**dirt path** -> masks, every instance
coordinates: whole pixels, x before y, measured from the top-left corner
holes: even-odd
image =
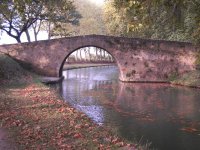
[[[8,134],[5,129],[0,128],[0,150],[17,150],[17,149],[14,145],[14,143],[11,138],[11,137],[8,136]]]

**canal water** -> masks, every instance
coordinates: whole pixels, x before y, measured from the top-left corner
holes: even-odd
[[[119,135],[128,140],[132,141],[136,139],[142,143],[151,142],[151,148],[163,150],[200,150],[200,90],[185,87],[175,86],[171,86],[167,84],[124,83],[118,81],[118,68],[115,66],[104,66],[98,67],[86,68],[63,71],[65,79],[60,86],[60,92],[64,99],[73,106],[86,114],[95,122],[99,124],[105,124],[113,127],[117,131]]]

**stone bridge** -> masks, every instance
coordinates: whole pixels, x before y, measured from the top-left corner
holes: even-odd
[[[6,53],[18,61],[25,66],[30,68],[37,73],[47,76],[54,77],[62,77],[62,70],[64,63],[66,59],[70,54],[78,49],[83,47],[92,46],[104,49],[113,56],[118,67],[120,71],[119,79],[122,81],[149,82],[167,82],[169,78],[195,69],[195,64],[197,49],[190,43],[179,42],[158,40],[154,40],[134,38],[116,37],[111,36],[95,35],[89,35],[85,36],[80,36],[57,39],[28,43],[18,44],[4,45],[0,46],[0,51]]]

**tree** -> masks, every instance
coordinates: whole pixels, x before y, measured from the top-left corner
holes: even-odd
[[[133,37],[139,37],[162,39],[174,40],[196,42],[196,43],[200,42],[200,33],[199,35],[200,29],[200,0],[107,0],[106,6],[104,11],[105,17],[105,21],[109,30],[111,34],[118,35]]]
[[[51,0],[51,4],[48,0],[48,3],[46,3],[48,10],[48,14],[49,18],[47,20],[47,26],[49,35],[49,39],[51,36],[58,37],[64,37],[69,36],[71,31],[69,29],[67,25],[69,24],[73,26],[75,25],[79,25],[79,19],[83,18],[82,17],[82,15],[77,11],[75,6],[72,1],[66,0],[60,0],[54,1],[56,0]]]
[[[80,25],[78,26],[74,26],[70,24],[65,24],[65,26],[61,26],[69,29],[71,30],[69,31],[68,29],[68,36],[84,35],[93,34],[106,34],[106,30],[104,21],[103,20],[103,10],[102,8],[95,5],[91,2],[88,0],[75,0],[74,3],[78,12],[82,15],[82,18],[80,20]]]
[[[72,2],[68,0],[56,0],[58,1],[50,0],[1,0],[0,11],[0,30],[1,30],[5,31],[8,35],[14,38],[20,43],[21,41],[21,34],[26,33],[28,41],[30,41],[30,37],[28,31],[28,30],[32,26],[34,30],[35,36],[36,41],[37,39],[36,37],[40,29],[40,23],[42,23],[42,21],[51,22],[55,24],[60,22],[65,23],[74,23],[75,19],[77,23],[77,16],[71,15],[74,14],[70,12],[75,12],[75,7],[73,6],[73,2]],[[39,27],[38,25],[39,22]]]
[[[0,29],[4,31],[10,36],[16,39],[19,43],[21,42],[20,38],[23,32],[26,32],[27,30],[32,24],[36,22],[40,15],[42,11],[42,7],[39,5],[37,4],[40,2],[34,1],[31,2],[27,0],[21,0],[23,1],[18,0],[12,1],[14,0],[1,0],[0,11]]]
[[[40,29],[41,31],[42,22],[43,24],[42,20],[37,20],[33,25],[32,23],[32,28],[34,33],[34,37],[35,41],[39,40],[37,39]],[[27,29],[27,31],[28,31],[28,30]],[[29,40],[28,39],[28,41],[29,41]]]
[[[132,33],[137,34],[143,26],[144,11],[142,3],[138,1],[134,1],[116,0],[108,0],[106,3],[104,10],[104,17],[107,27],[108,30],[110,34],[124,36],[129,36],[131,32]]]

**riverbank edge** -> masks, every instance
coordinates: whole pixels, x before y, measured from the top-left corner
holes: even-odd
[[[192,88],[200,89],[200,70],[193,70],[195,71],[191,71],[175,77],[172,78],[174,79],[169,79],[165,81],[137,81],[124,81],[119,79],[120,82],[127,83],[145,83],[149,84],[148,83],[160,84],[164,83],[162,84],[168,84],[174,86],[172,85],[177,86],[181,86],[185,87]]]
[[[63,66],[63,71],[71,70],[75,69],[84,68],[94,67],[105,66],[117,66],[117,64],[115,63],[107,63],[103,64],[105,63],[96,64],[92,64],[88,63],[90,64],[84,63],[82,64],[67,64]]]
[[[188,85],[184,83],[183,84],[180,80],[179,82],[180,79],[176,79],[178,80],[168,81],[155,81],[157,82],[153,81],[125,81],[119,80],[120,82],[125,83],[137,83],[146,84],[144,83],[149,84],[147,83],[152,84],[167,84],[173,86],[180,86],[184,87],[193,88],[200,89],[200,85],[196,86],[198,85]]]
[[[200,70],[195,70],[193,71],[192,71],[185,73],[180,76],[175,77],[175,78],[170,80],[169,82],[171,85],[182,86],[192,88],[200,89]]]

